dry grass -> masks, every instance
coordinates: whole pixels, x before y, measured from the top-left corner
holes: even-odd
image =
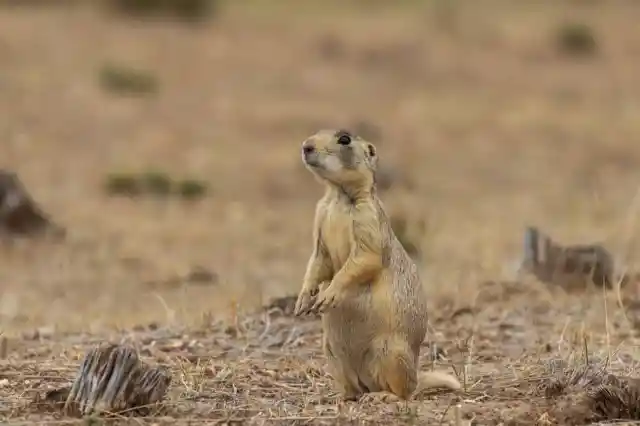
[[[174,22],[139,22],[121,19],[91,6],[0,8],[0,88],[1,167],[16,171],[37,202],[69,232],[64,242],[18,242],[0,245],[0,328],[8,340],[8,359],[0,362],[0,422],[15,424],[67,421],[54,413],[44,414],[28,403],[35,394],[70,381],[84,351],[98,340],[127,340],[139,346],[143,357],[170,366],[174,379],[165,414],[131,423],[163,423],[290,424],[414,424],[453,421],[453,407],[459,398],[463,416],[480,424],[571,424],[554,418],[553,407],[531,393],[544,375],[544,360],[584,354],[585,340],[591,353],[610,357],[612,371],[632,369],[637,359],[639,313],[635,288],[570,295],[514,274],[525,226],[535,224],[566,245],[602,241],[625,269],[638,270],[637,218],[640,121],[640,46],[634,2],[540,2],[402,2],[390,7],[379,1],[364,10],[360,1],[341,7],[335,1],[295,3],[282,0],[267,8],[260,2],[223,2],[214,19],[195,26]],[[420,228],[420,238],[412,235],[431,295],[431,338],[468,384],[464,396],[440,395],[409,404],[340,405],[323,370],[318,323],[273,317],[268,329],[262,314],[251,315],[271,298],[297,292],[310,249],[310,222],[320,189],[299,162],[298,147],[304,137],[322,127],[357,127],[376,140],[390,186],[382,195],[389,209]],[[110,197],[103,189],[106,176],[122,170],[161,170],[171,176],[197,176],[207,186],[207,195],[195,203],[175,198]],[[101,85],[100,74],[108,64],[149,73],[158,86],[152,96],[124,96]],[[587,55],[567,55],[557,44],[564,25],[589,26],[596,48]],[[192,280],[193,271],[205,271],[212,279]]]
[[[12,342],[9,358],[0,365],[0,375],[3,379],[0,395],[7,403],[0,413],[12,424],[31,422],[54,424],[61,419],[58,409],[43,400],[46,393],[69,384],[75,375],[84,352],[97,343],[105,341],[134,345],[144,359],[168,368],[173,376],[167,401],[147,418],[119,416],[120,421],[128,420],[132,424],[223,424],[234,421],[239,424],[334,424],[339,421],[349,424],[454,424],[454,405],[461,404],[462,419],[473,419],[479,424],[534,424],[546,417],[553,425],[554,418],[562,418],[560,424],[584,424],[583,420],[595,418],[591,405],[575,405],[580,395],[567,389],[572,386],[588,390],[590,383],[575,371],[594,371],[587,377],[599,379],[602,374],[598,368],[583,370],[583,363],[606,365],[606,370],[623,377],[633,373],[637,367],[631,336],[626,339],[630,348],[614,347],[626,326],[612,326],[612,333],[601,333],[602,319],[595,313],[603,297],[594,295],[577,306],[572,296],[562,297],[561,293],[554,294],[557,303],[538,301],[527,306],[523,301],[531,299],[530,292],[512,284],[484,284],[483,289],[491,299],[497,290],[507,295],[498,303],[489,303],[481,297],[477,306],[454,310],[444,309],[432,317],[433,332],[431,346],[423,349],[423,368],[449,369],[462,380],[465,390],[459,395],[444,394],[423,395],[407,403],[377,404],[342,403],[333,390],[331,380],[324,370],[320,347],[320,326],[317,320],[294,320],[275,308],[253,316],[231,318],[198,327],[142,327],[120,332],[85,334],[56,334],[32,340],[24,339]],[[608,318],[616,325],[622,320],[617,314]],[[563,370],[548,367],[561,365],[558,359],[568,366]],[[616,342],[599,340],[617,335]],[[504,303],[515,310],[504,313]]]

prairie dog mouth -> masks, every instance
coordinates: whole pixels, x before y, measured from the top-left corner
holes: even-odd
[[[320,166],[320,162],[318,157],[318,153],[314,151],[310,152],[306,151],[303,151],[302,158],[304,163],[307,165],[314,167],[318,167]]]

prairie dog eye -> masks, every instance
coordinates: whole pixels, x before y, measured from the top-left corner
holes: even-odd
[[[337,138],[337,143],[344,146],[348,145],[352,142],[352,138],[350,134],[346,131],[340,131],[336,134]]]

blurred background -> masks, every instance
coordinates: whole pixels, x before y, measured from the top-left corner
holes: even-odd
[[[543,2],[437,0],[271,1],[190,0],[10,1],[0,2],[0,168],[16,172],[32,196],[69,234],[63,243],[27,240],[2,245],[0,259],[0,328],[6,332],[37,328],[90,330],[162,322],[198,322],[258,308],[271,298],[297,293],[311,248],[311,226],[315,205],[323,190],[300,164],[300,143],[321,128],[348,128],[377,144],[381,160],[381,196],[405,245],[420,264],[433,297],[474,298],[481,280],[511,279],[521,256],[523,228],[534,224],[564,243],[603,242],[627,268],[635,268],[640,151],[640,32],[637,28],[638,4],[630,0]]]

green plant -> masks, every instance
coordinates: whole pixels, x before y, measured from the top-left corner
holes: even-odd
[[[148,195],[159,197],[166,197],[171,195],[175,195],[186,199],[193,200],[205,196],[208,191],[207,182],[189,178],[178,181],[174,181],[167,172],[152,169],[145,172],[136,174],[130,173],[112,173],[107,176],[105,180],[105,188],[108,194],[113,195],[125,195],[129,196]]]
[[[148,72],[133,69],[121,66],[117,66],[112,64],[108,64],[101,69],[99,77],[102,87],[107,91],[120,94],[141,95],[152,94],[157,92],[159,88],[159,84],[155,76]]]
[[[205,182],[200,181],[192,179],[186,179],[181,181],[176,184],[176,192],[181,196],[186,199],[191,199],[200,198],[207,194],[207,186]]]
[[[141,185],[144,189],[145,192],[158,196],[166,196],[170,194],[172,186],[172,181],[168,174],[158,171],[148,171],[140,176]]]
[[[114,173],[108,175],[105,182],[105,186],[107,193],[114,195],[120,195],[135,196],[141,194],[141,189],[138,180],[135,175],[120,173]]]
[[[177,17],[190,21],[201,21],[209,17],[214,13],[214,9],[216,5],[213,0],[174,0],[170,2],[173,7],[173,14]]]
[[[217,0],[106,0],[110,9],[123,15],[140,19],[141,18],[166,17],[191,22],[202,21],[210,17],[216,12]]]
[[[139,16],[151,13],[157,10],[162,3],[161,1],[155,0],[109,0],[108,4],[112,9],[121,13],[133,16]]]
[[[557,37],[559,46],[563,52],[574,55],[586,55],[594,53],[597,47],[595,36],[591,27],[586,24],[580,23],[565,23],[559,28]]]

